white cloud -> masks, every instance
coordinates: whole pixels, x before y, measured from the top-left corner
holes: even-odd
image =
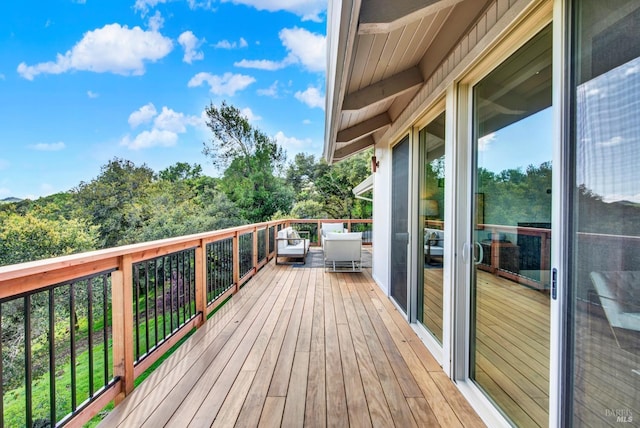
[[[229,49],[244,48],[248,46],[248,45],[247,41],[243,38],[241,37],[238,42],[235,41],[231,42],[225,39],[218,42],[214,45],[213,44],[214,48],[219,49],[226,49],[231,50]]]
[[[128,121],[129,125],[134,128],[144,123],[148,123],[157,115],[157,111],[155,107],[152,103],[148,103],[140,108],[134,112],[130,114]]]
[[[204,53],[201,51],[197,51],[204,41],[204,39],[199,39],[190,31],[184,31],[178,38],[179,44],[183,47],[184,51],[183,61],[190,64],[195,60],[202,60],[204,57]]]
[[[233,74],[228,72],[221,76],[211,74],[206,72],[202,72],[195,75],[188,83],[188,87],[196,87],[206,83],[210,86],[210,92],[216,95],[222,95],[233,96],[238,91],[243,90],[256,81],[256,79],[250,76],[239,74]]]
[[[99,94],[94,92],[90,90],[87,91],[87,96],[92,99],[98,98],[99,96]]]
[[[276,79],[272,85],[267,88],[263,89],[258,89],[257,92],[258,95],[267,96],[275,98],[278,96],[278,82]]]
[[[280,33],[280,38],[289,52],[289,56],[294,58],[296,62],[301,63],[307,70],[317,72],[324,72],[326,67],[326,37],[320,34],[312,33],[305,29],[297,28],[291,29],[283,29]]]
[[[77,70],[97,72],[109,72],[122,75],[142,75],[145,71],[145,62],[154,62],[166,56],[173,48],[173,42],[156,31],[146,31],[137,26],[131,29],[116,23],[85,33],[82,39],[70,50],[63,55],[58,53],[55,62],[51,61],[30,66],[23,62],[18,67],[17,71],[23,77],[29,80],[42,73],[57,74],[73,70]]]
[[[177,142],[179,136],[174,132],[163,130],[154,129],[148,131],[144,131],[137,135],[132,141],[128,134],[121,140],[120,145],[125,146],[132,150],[137,150],[159,146],[166,147],[174,146]]]
[[[158,31],[163,27],[164,23],[164,19],[159,11],[157,11],[154,15],[149,18],[148,23],[148,28],[152,31],[156,32]]]
[[[212,0],[205,0],[201,1],[193,0],[188,0],[188,4],[190,8],[190,9],[194,10],[199,8],[206,9],[212,9]]]
[[[286,61],[256,60],[248,60],[244,59],[234,63],[234,66],[244,68],[260,69],[261,70],[274,71],[279,70],[288,66],[291,62]]]
[[[8,168],[10,164],[9,163],[8,161],[0,158],[0,170],[2,170]]]
[[[259,10],[276,11],[287,11],[295,14],[301,17],[303,21],[308,20],[318,22],[322,22],[320,15],[327,10],[327,0],[222,0],[222,2],[232,2],[235,4],[241,4],[254,7]]]
[[[312,144],[312,140],[307,138],[303,140],[293,137],[287,137],[282,131],[278,131],[273,138],[277,141],[277,143],[288,151],[296,153],[309,148]]]
[[[55,143],[39,143],[34,145],[30,145],[29,148],[39,151],[58,151],[63,150],[66,146],[64,142],[59,142]]]
[[[132,129],[144,123],[150,123],[153,119],[153,125],[150,130],[144,130],[132,139],[130,135],[124,136],[119,144],[133,150],[137,150],[159,146],[167,147],[174,146],[177,142],[180,134],[187,132],[187,127],[189,126],[202,128],[206,127],[206,115],[204,111],[198,116],[185,115],[185,114],[163,106],[159,115],[153,103],[148,103],[132,113],[129,117],[129,123]]]
[[[308,119],[304,119],[302,123],[306,125],[308,125],[312,124],[312,121]]]
[[[484,152],[489,150],[491,143],[493,143],[496,139],[496,133],[492,133],[488,134],[483,137],[479,138],[478,143],[478,151]]]
[[[165,130],[177,133],[183,133],[187,131],[186,126],[196,126],[200,125],[201,117],[195,116],[189,116],[173,110],[166,107],[163,107],[161,113],[154,119],[154,128],[160,130]]]
[[[249,121],[250,122],[254,122],[259,121],[263,118],[259,115],[255,115],[251,109],[247,107],[241,110],[241,114],[246,117]]]
[[[4,74],[0,73],[0,80],[5,80],[6,78],[6,76]]]
[[[609,140],[597,142],[595,146],[604,147],[611,147],[616,146],[621,144],[624,140],[621,136],[616,136],[609,139]]]
[[[632,65],[627,65],[625,71],[624,75],[627,76],[639,73],[640,71],[640,65],[636,65],[630,66]]]
[[[320,108],[324,110],[325,106],[325,97],[321,94],[319,89],[314,87],[310,87],[303,92],[299,91],[294,94],[295,98],[302,102],[311,108]]]
[[[162,3],[166,3],[167,0],[136,0],[134,6],[134,10],[141,13],[142,16],[145,16],[149,9],[156,7],[158,4]]]
[[[307,29],[296,28],[280,30],[279,35],[283,45],[287,50],[288,54],[285,58],[279,61],[267,60],[250,60],[244,59],[233,64],[238,67],[251,68],[273,71],[281,69],[293,64],[300,64],[306,69],[313,72],[324,72],[326,67],[326,37],[320,34],[311,33]]]

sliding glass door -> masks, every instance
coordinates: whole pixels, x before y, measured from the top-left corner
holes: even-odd
[[[552,33],[549,25],[473,86],[473,143],[471,213],[472,228],[471,317],[470,375],[473,380],[509,419],[519,426],[547,426],[549,407],[550,277],[552,145]]]
[[[419,238],[418,287],[417,318],[437,340],[441,345],[443,340],[443,296],[445,232],[444,216],[445,196],[445,113],[443,112],[419,131],[419,174],[420,178],[419,189],[419,211],[418,215],[420,230]]]
[[[391,273],[390,292],[391,296],[405,313],[407,312],[408,298],[408,255],[409,233],[409,160],[410,150],[409,136],[392,148],[392,189],[391,212]]]
[[[569,406],[564,423],[568,426],[637,426],[640,419],[640,3],[635,0],[582,0],[573,2],[573,53],[572,122],[574,126],[570,143],[571,161],[570,214],[570,246],[568,334],[570,344],[567,361]]]

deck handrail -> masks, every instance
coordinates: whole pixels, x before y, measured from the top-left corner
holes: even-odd
[[[208,315],[231,296],[275,256],[274,240],[278,230],[291,225],[297,227],[306,224],[341,220],[317,219],[312,220],[284,219],[88,252],[0,267],[0,303],[23,305],[25,318],[24,331],[24,377],[21,381],[25,388],[24,426],[31,426],[38,417],[57,424],[73,423],[79,425],[89,420],[111,401],[118,405],[134,388],[134,380],[191,331],[203,325]],[[50,409],[45,417],[35,414],[31,384],[34,380],[31,321],[32,299],[49,300],[48,323],[49,357]],[[67,347],[62,353],[71,355],[71,383],[72,397],[69,409],[56,412],[56,360],[61,343]],[[64,311],[71,341],[51,339],[60,313],[54,308],[63,295]],[[78,385],[75,362],[82,351],[88,347],[89,386]],[[88,333],[83,347],[76,346],[77,310],[87,312]],[[105,295],[99,304],[104,312],[94,317],[94,295]],[[95,359],[105,364],[104,375],[93,377]],[[370,220],[344,220],[350,229],[353,224],[372,224]],[[107,310],[111,312],[111,333],[107,325]],[[2,366],[0,361],[0,395],[2,391]],[[0,403],[0,410],[5,424],[5,409]],[[102,329],[94,331],[94,324],[100,324]],[[84,388],[89,391],[78,394]]]

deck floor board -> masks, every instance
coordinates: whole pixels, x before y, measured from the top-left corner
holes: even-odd
[[[271,261],[174,354],[103,420],[101,426],[205,426],[395,426],[399,427],[448,425],[482,426],[481,421],[454,385],[439,368],[413,331],[372,280],[368,268],[361,273],[329,273],[322,269],[276,266]]]

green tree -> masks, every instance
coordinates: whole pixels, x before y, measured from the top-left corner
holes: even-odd
[[[324,205],[324,210],[331,218],[369,218],[371,214],[371,203],[366,201],[355,198],[352,190],[370,174],[369,163],[371,152],[367,151],[330,166],[322,159],[317,166],[314,179],[314,183],[319,199]]]
[[[239,209],[243,218],[250,222],[261,222],[269,219],[278,211],[289,212],[293,201],[293,190],[287,186],[284,179],[276,175],[276,171],[282,171],[286,157],[284,150],[272,139],[249,123],[248,119],[236,108],[223,102],[219,108],[211,104],[206,110],[208,127],[213,131],[213,139],[204,145],[204,152],[211,160],[214,166],[225,170],[219,186]]]
[[[98,228],[90,225],[82,220],[75,219],[69,220],[62,218],[55,220],[37,217],[34,213],[29,212],[24,215],[16,213],[4,214],[0,216],[0,265],[14,264],[71,254],[95,249],[98,241]]]
[[[158,174],[160,179],[169,181],[174,182],[181,180],[193,180],[202,177],[202,168],[200,165],[196,164],[191,165],[187,163],[181,162],[177,162],[177,163],[162,170]]]
[[[88,183],[82,182],[75,190],[79,202],[93,223],[100,227],[100,246],[104,248],[111,247],[121,244],[132,243],[131,239],[124,239],[125,236],[135,236],[135,231],[140,229],[149,214],[145,209],[145,198],[154,179],[154,171],[145,165],[137,166],[131,161],[115,158],[102,167],[100,176]]]
[[[297,190],[296,201],[302,201],[314,196],[309,194],[312,187],[316,170],[318,165],[313,154],[308,155],[304,153],[298,153],[289,165],[286,174],[286,181],[291,187]]]
[[[329,217],[325,210],[324,204],[314,200],[302,200],[295,203],[291,211],[291,217],[295,218],[304,219],[321,219]]]

